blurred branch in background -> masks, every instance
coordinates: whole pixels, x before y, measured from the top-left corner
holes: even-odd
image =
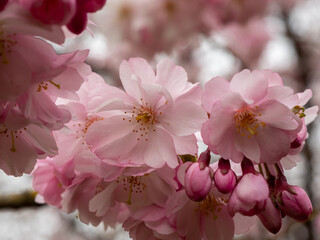
[[[40,204],[35,202],[35,197],[37,193],[31,190],[30,191],[26,191],[19,194],[14,194],[0,195],[0,209],[7,208],[13,208],[15,209],[27,207],[40,207],[44,205],[45,204]]]

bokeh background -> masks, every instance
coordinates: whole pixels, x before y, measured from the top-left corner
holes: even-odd
[[[78,37],[72,36],[62,46],[54,45],[56,51],[61,53],[81,49],[91,49],[87,62],[93,70],[102,75],[108,83],[121,87],[118,74],[118,68],[121,60],[131,57],[143,57],[155,65],[159,59],[166,57],[173,59],[177,65],[183,66],[188,73],[189,81],[203,84],[214,76],[221,76],[229,79],[236,73],[245,68],[252,69],[268,69],[280,73],[285,83],[296,91],[302,91],[307,88],[313,89],[313,97],[308,106],[320,105],[320,0],[109,0],[104,8],[91,16],[91,23],[88,30]],[[75,214],[66,214],[50,206],[35,204],[26,200],[33,196],[31,176],[16,178],[7,176],[0,172],[0,240],[123,240],[130,239],[127,233],[120,228],[104,230],[103,226],[93,227],[81,223]],[[270,234],[259,224],[253,226],[248,234],[234,237],[237,239],[320,240],[320,119],[318,118],[308,126],[309,136],[303,151],[297,158],[297,166],[285,173],[290,184],[302,186],[308,193],[313,203],[314,211],[309,222],[298,223],[288,218],[284,219],[282,230],[276,235]]]

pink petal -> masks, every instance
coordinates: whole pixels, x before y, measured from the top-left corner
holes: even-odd
[[[132,58],[127,61],[123,60],[121,63],[119,71],[121,80],[125,90],[128,94],[136,98],[136,99],[140,99],[140,96],[136,93],[138,89],[138,84],[145,83],[154,83],[155,81],[155,76],[154,72],[150,66],[144,59],[140,58]]]
[[[181,102],[179,101],[174,104],[172,108],[162,114],[159,118],[159,122],[171,133],[177,136],[183,136],[192,134],[200,130],[201,126],[207,118],[207,115],[200,106],[191,102]]]
[[[269,125],[273,127],[282,129],[287,130],[294,130],[298,128],[299,127],[299,123],[294,120],[294,113],[286,106],[274,100],[269,100],[269,101],[262,103],[257,110],[256,112],[255,110],[256,115],[260,115],[261,113],[261,116],[257,116],[257,117],[259,121],[263,121],[266,125]],[[260,128],[259,127],[258,132]]]
[[[160,61],[157,66],[157,70],[156,83],[157,83],[163,86],[169,91],[172,96],[176,96],[181,94],[182,92],[186,90],[187,82],[188,81],[187,74],[183,68],[179,66],[175,66],[173,62],[172,61],[168,59],[163,59],[165,60]]]
[[[7,137],[3,134],[1,134],[0,137],[0,167],[5,173],[9,175],[20,176],[24,173],[30,173],[33,169],[36,162],[37,154],[35,149],[24,141],[21,136],[17,135],[17,138],[14,138],[14,145],[11,140],[11,136]],[[14,146],[14,151],[9,150],[13,149]]]
[[[176,153],[174,146],[173,140],[169,134],[164,130],[160,128],[156,128],[156,130],[154,134],[149,138],[147,148],[146,146],[146,151],[144,155],[144,160],[147,165],[154,168],[159,168],[163,167],[166,162],[170,168],[175,168],[178,164]]]
[[[251,72],[249,70],[245,69],[239,73],[235,74],[232,79],[230,83],[230,89],[233,91],[240,93],[243,98],[249,103],[256,102],[263,98],[267,93],[268,85],[268,80],[264,74],[259,71],[255,71]]]
[[[263,128],[260,128],[258,133],[255,137],[255,138],[259,145],[260,146],[261,156],[260,162],[273,163],[279,162],[281,158],[286,156],[289,152],[290,151],[291,141],[289,137],[282,131],[272,127],[267,126]]]
[[[27,91],[30,86],[31,82],[31,78],[32,70],[20,53],[15,50],[15,48],[12,48],[11,53],[5,53],[5,57],[0,57],[8,60],[6,65],[1,59],[0,68],[1,87],[0,90],[0,100],[14,100],[21,95]]]
[[[174,135],[171,136],[174,142],[174,144],[177,154],[180,155],[186,154],[197,155],[198,151],[197,140],[194,134],[190,134],[192,135],[182,136],[179,137]]]
[[[216,220],[211,215],[203,217],[202,218],[201,223],[200,221],[202,231],[204,236],[204,239],[209,240],[213,239],[224,240],[232,240],[234,237],[234,224],[233,220],[228,213],[225,206],[222,206],[220,212],[216,214],[218,215]]]
[[[205,85],[205,91],[202,97],[202,103],[205,110],[210,113],[211,111],[212,106],[218,101],[222,99],[226,94],[230,92],[229,82],[226,80],[220,77],[216,77],[208,81]]]
[[[138,78],[141,83],[155,83],[156,77],[155,79],[155,74],[153,70],[146,60],[141,58],[130,58],[129,61],[128,61],[132,70],[133,74],[135,74]]]
[[[92,198],[89,203],[89,210],[92,212],[96,212],[96,216],[100,217],[105,215],[111,206],[111,205],[113,201],[113,192],[117,185],[112,183],[103,190],[103,191]]]
[[[241,136],[239,132],[235,133],[235,140],[234,145],[235,143],[235,148],[240,152],[241,152],[248,158],[253,161],[258,162],[259,162],[260,158],[260,147],[256,140],[255,141],[255,136],[250,136],[250,138],[247,136]]]

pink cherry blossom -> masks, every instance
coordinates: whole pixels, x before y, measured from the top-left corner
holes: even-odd
[[[126,220],[123,225],[124,229],[129,232],[130,236],[134,239],[141,240],[145,239],[152,240],[162,239],[165,240],[175,240],[180,238],[175,228],[171,225],[170,220],[166,216],[166,208],[155,205],[151,205],[151,206],[141,209],[135,213],[134,213],[132,217]]]
[[[222,35],[227,43],[229,48],[235,56],[241,59],[246,65],[251,66],[256,66],[261,55],[270,38],[270,34],[267,30],[267,24],[263,20],[254,18],[255,19],[250,19],[247,23],[243,24],[239,24],[238,22],[231,24],[222,29]]]
[[[51,131],[45,127],[34,124],[24,117],[20,110],[15,106],[8,104],[4,105],[0,105],[0,142],[1,140],[0,149],[0,168],[9,175],[20,176],[24,173],[30,173],[34,166],[38,157],[54,156],[58,150]]]
[[[23,6],[19,4],[19,1],[13,1],[9,1],[5,9],[1,13],[0,17],[1,23],[0,29],[4,36],[13,35],[13,36],[17,35],[24,36],[22,35],[33,36],[39,36],[56,43],[61,44],[65,41],[65,35],[61,27],[57,25],[48,25],[44,24],[33,18],[33,16]],[[17,41],[17,46],[22,43],[23,45],[23,41]],[[3,39],[3,36],[0,36],[1,39]]]
[[[210,114],[210,118],[203,126],[201,131],[204,142],[208,145],[211,151],[235,162],[240,162],[245,156],[255,162],[260,163],[260,162],[273,163],[278,162],[289,153],[291,147],[291,143],[296,138],[302,127],[302,122],[299,115],[294,113],[286,104],[282,103],[283,99],[294,95],[291,89],[283,86],[281,78],[275,73],[268,71],[254,71],[244,70],[234,76],[230,82],[220,77],[214,78],[205,85],[205,92],[202,98],[204,108]]]
[[[200,101],[201,89],[199,85],[188,83],[186,74],[182,67],[175,66],[170,60],[163,60],[157,66],[157,72],[156,76],[152,69],[145,60],[138,58],[133,58],[128,61],[123,61],[120,67],[120,77],[126,93],[120,93],[116,99],[108,101],[102,105],[98,110],[101,114],[107,112],[112,115],[92,124],[88,130],[86,137],[86,141],[91,145],[95,153],[102,159],[113,159],[122,164],[140,165],[145,164],[151,167],[158,168],[162,167],[166,163],[172,168],[178,165],[177,154],[191,154],[195,155],[197,151],[196,140],[194,133],[200,129],[202,123],[207,117],[200,105]]]
[[[185,191],[180,191],[170,197],[167,203],[167,206],[169,217],[174,225],[176,226],[177,232],[180,236],[180,238],[188,240],[199,239],[204,239],[231,240],[234,236],[234,223],[232,218],[228,213],[226,205],[227,199],[225,196],[221,195],[216,191],[211,191],[205,199],[199,202],[192,201],[186,194]]]

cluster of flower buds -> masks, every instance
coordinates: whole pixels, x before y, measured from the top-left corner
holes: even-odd
[[[296,221],[303,222],[308,220],[313,210],[311,201],[305,191],[301,187],[289,185],[279,165],[269,166],[267,164],[254,166],[251,160],[245,157],[241,163],[242,174],[237,177],[235,173],[230,166],[230,161],[220,158],[217,169],[213,172],[214,167],[210,165],[210,151],[206,149],[200,156],[197,162],[191,163],[185,171],[184,185],[186,193],[191,200],[200,202],[204,200],[208,195],[213,187],[217,189],[222,194],[229,194],[227,208],[229,215],[233,217],[237,213],[247,216],[258,216],[262,223],[270,232],[275,234],[281,229],[283,217],[288,216]],[[275,176],[270,173],[269,167],[275,167]],[[260,169],[257,172],[256,168]]]

